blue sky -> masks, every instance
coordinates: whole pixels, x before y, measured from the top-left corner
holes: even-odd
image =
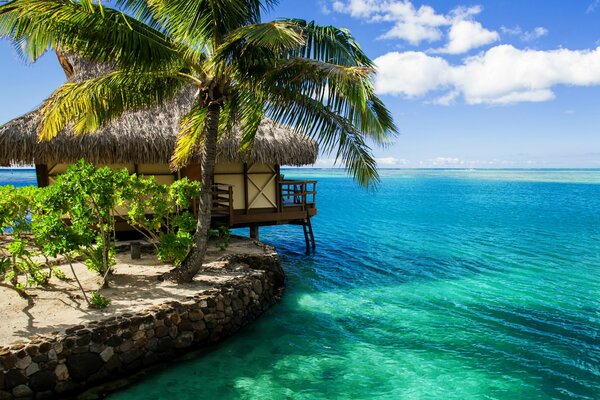
[[[401,133],[391,148],[374,150],[381,167],[454,167],[477,168],[600,167],[600,24],[600,0],[457,1],[343,0],[283,0],[267,19],[282,17],[297,17],[349,28],[379,67],[376,89],[393,113]],[[22,64],[6,41],[0,41],[0,124],[34,108],[64,81],[64,75],[53,55],[47,55],[33,65]],[[332,163],[324,155],[317,165],[328,166]]]

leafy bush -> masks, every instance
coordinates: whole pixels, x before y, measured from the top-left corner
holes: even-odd
[[[115,262],[114,239],[114,209],[122,203],[122,189],[128,185],[129,175],[126,169],[113,170],[107,167],[97,168],[83,159],[68,168],[50,187],[47,200],[55,205],[54,211],[68,217],[71,226],[66,227],[55,221],[63,238],[75,239],[75,248],[67,249],[71,251],[78,249],[87,257],[86,266],[104,276],[104,286],[108,285],[107,276]]]
[[[21,290],[29,286],[46,284],[53,273],[60,279],[66,279],[64,272],[59,268],[48,267],[48,272],[42,272],[40,258],[65,256],[86,300],[91,304],[76,274],[72,261],[77,254],[83,256],[85,265],[91,270],[103,275],[103,284],[107,286],[107,276],[116,262],[114,241],[115,237],[115,216],[117,207],[124,205],[128,208],[127,218],[129,223],[155,244],[157,256],[163,261],[179,265],[187,255],[193,242],[193,232],[196,226],[196,219],[190,211],[190,199],[200,197],[200,184],[183,178],[168,186],[158,184],[154,179],[129,174],[127,170],[113,170],[107,167],[98,168],[81,159],[58,176],[53,184],[45,188],[0,186],[0,234],[8,233],[6,244],[0,247],[0,278],[11,282],[14,287]],[[222,239],[222,245],[225,249],[229,242],[229,234],[224,231],[219,234]],[[19,282],[19,277],[25,275],[26,283]]]
[[[168,187],[157,183],[153,178],[132,175],[129,179],[129,184],[123,192],[123,197],[128,208],[128,222],[155,245],[157,255],[160,260],[178,265],[185,259],[193,241],[192,233],[196,225],[196,219],[189,211],[190,199],[200,196],[200,184],[184,178],[176,181]]]
[[[91,293],[90,302],[90,307],[101,309],[106,308],[109,304],[110,306],[110,300],[105,297],[96,291],[95,291]]]
[[[231,242],[231,233],[230,229],[226,226],[221,226],[216,230],[211,230],[210,234],[212,237],[216,237],[221,240],[216,242],[216,246],[222,250],[226,250],[229,246]]]
[[[28,286],[46,284],[50,275],[41,271],[42,264],[35,259],[41,254],[36,242],[32,240],[31,234],[32,221],[30,207],[34,204],[39,193],[39,189],[32,187],[15,188],[9,185],[0,187],[0,233],[11,233],[7,245],[0,247],[0,274],[16,288],[21,290]],[[27,279],[26,284],[19,284],[18,279],[22,273]]]

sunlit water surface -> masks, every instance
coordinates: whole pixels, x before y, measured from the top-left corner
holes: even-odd
[[[300,226],[261,228],[261,239],[277,247],[288,277],[286,292],[281,302],[253,324],[220,345],[185,361],[174,362],[122,391],[111,395],[111,399],[401,399],[599,399],[600,391],[600,170],[484,171],[383,170],[380,189],[374,194],[360,189],[341,172],[333,170],[285,170],[286,178],[318,178],[318,216],[313,219],[318,248],[315,255],[306,255]],[[11,179],[0,173],[1,184]]]

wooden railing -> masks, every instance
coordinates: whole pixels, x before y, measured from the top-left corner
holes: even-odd
[[[280,197],[280,207],[279,211],[282,212],[287,207],[300,206],[303,211],[310,207],[314,207],[316,203],[316,187],[317,181],[311,180],[312,181],[294,180],[282,180],[278,182],[278,190]]]
[[[214,183],[212,190],[212,213],[213,217],[223,217],[227,218],[229,226],[233,225],[233,218],[234,214],[233,203],[233,185],[226,184]]]

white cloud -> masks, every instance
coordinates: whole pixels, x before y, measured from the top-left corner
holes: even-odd
[[[391,52],[377,58],[375,62],[378,68],[377,78],[375,82],[376,91],[381,94],[402,94],[410,97],[423,96],[429,91],[445,87],[451,82],[448,72],[452,67],[442,57],[433,57],[421,52]]]
[[[399,159],[395,157],[382,157],[378,158],[375,158],[376,163],[377,161],[378,167],[388,167],[399,166],[408,164],[409,161],[406,159]]]
[[[460,94],[460,92],[456,90],[452,90],[446,94],[437,98],[432,101],[432,104],[447,106],[454,104],[456,100]]]
[[[467,104],[507,104],[521,102],[539,102],[554,99],[553,87],[557,85],[585,86],[600,85],[600,46],[594,50],[573,50],[563,49],[544,51],[526,49],[522,50],[509,45],[498,45],[476,56],[467,58],[460,65],[452,65],[442,58],[421,52],[390,52],[376,59],[378,73],[375,84],[378,94],[403,95],[409,97],[419,97],[433,91],[447,90],[448,93],[437,99],[437,104],[449,104],[461,94]]]
[[[456,7],[447,14],[439,14],[431,7],[427,5],[422,5],[416,8],[410,0],[337,0],[332,3],[332,9],[339,13],[344,13],[371,22],[384,22],[391,23],[392,27],[379,38],[384,39],[402,39],[413,45],[418,45],[423,42],[436,42],[447,36],[448,44],[437,51],[452,54],[459,54],[484,45],[497,41],[499,37],[498,33],[484,28],[480,23],[471,19],[482,11],[481,6],[465,7]]]
[[[510,35],[519,37],[519,39],[525,42],[533,41],[539,38],[548,34],[548,30],[543,27],[537,27],[530,31],[523,31],[520,26],[510,27],[502,26],[501,29],[502,33]]]
[[[587,14],[594,13],[600,4],[600,0],[593,0],[588,6],[586,10],[586,12]]]
[[[435,50],[435,52],[451,54],[460,54],[465,53],[472,49],[476,48],[495,42],[499,40],[498,32],[487,30],[478,22],[466,20],[461,20],[452,24],[448,34],[448,43],[444,48]]]

